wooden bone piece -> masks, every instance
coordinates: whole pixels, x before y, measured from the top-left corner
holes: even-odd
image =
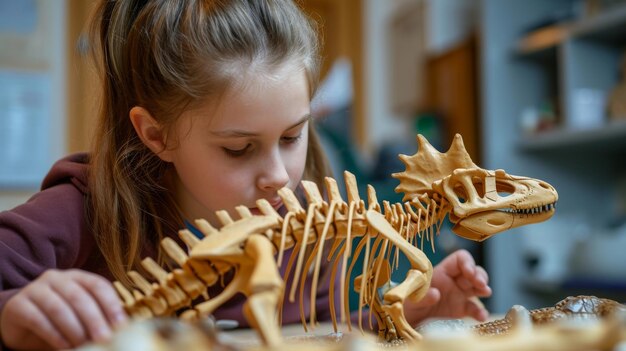
[[[184,290],[177,283],[177,276],[183,280],[187,280],[181,276],[186,274],[184,270],[180,268],[175,268],[167,277],[166,281],[159,284],[161,288],[159,291],[165,298],[171,310],[175,311],[183,307],[189,306],[191,304],[192,298],[186,294]],[[183,249],[170,238],[166,238],[162,240],[161,245],[167,256],[174,260],[180,267],[184,267],[188,259],[186,254]],[[187,274],[191,274],[188,271]]]
[[[296,290],[299,284],[300,276],[302,273],[302,267],[304,263],[304,258],[308,244],[316,242],[316,235],[310,235],[317,208],[322,206],[316,202],[309,205],[306,212],[302,207],[292,191],[288,188],[283,188],[279,190],[279,195],[282,199],[289,212],[294,213],[292,224],[293,234],[297,243],[296,247],[298,251],[294,248],[294,252],[292,255],[292,260],[297,254],[297,261],[293,277],[292,286],[289,295],[289,301],[294,303]],[[301,225],[304,218],[304,226]],[[299,229],[302,228],[301,235]]]
[[[317,288],[319,281],[319,275],[321,267],[321,262],[324,250],[324,246],[327,240],[334,238],[335,232],[333,222],[336,209],[339,202],[336,200],[331,202],[330,205],[324,201],[316,184],[312,182],[304,181],[302,182],[308,203],[316,205],[315,210],[314,226],[317,234],[317,242],[314,250],[311,254],[311,258],[315,254],[315,263],[313,271],[313,275],[310,294],[310,324],[312,328],[316,322],[316,310],[315,305],[317,292]]]
[[[404,300],[409,297],[416,301],[421,300],[427,292],[432,278],[432,265],[425,254],[420,250],[411,245],[387,222],[382,214],[376,211],[369,210],[366,215],[367,220],[372,229],[382,235],[403,252],[409,261],[411,266],[404,280],[384,294],[382,309],[390,315],[395,325],[400,336],[410,340],[418,340],[422,338],[410,325],[406,320],[404,315],[403,304]]]
[[[138,318],[149,318],[153,316],[152,310],[144,304],[142,300],[137,300],[134,294],[126,288],[123,284],[116,280],[113,284],[116,290],[122,299],[124,308],[128,314],[134,316]]]
[[[150,309],[153,315],[160,316],[166,314],[169,309],[168,305],[163,297],[155,293],[155,289],[154,289],[152,284],[145,279],[142,275],[135,271],[129,271],[127,274],[136,286],[143,292],[144,296],[144,302]],[[155,284],[155,286],[159,286]]]
[[[213,286],[217,281],[219,277],[219,273],[215,271],[207,261],[187,259],[183,265],[184,275],[181,274],[179,284],[184,284],[183,289],[189,293],[193,294],[194,298],[200,294],[206,294],[207,286]],[[184,230],[179,231],[179,236],[187,245],[192,250],[200,241],[195,235],[188,230],[184,229]],[[199,277],[201,281],[193,278]]]

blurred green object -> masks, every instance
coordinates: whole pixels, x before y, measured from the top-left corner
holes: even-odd
[[[423,112],[418,114],[415,118],[415,122],[414,126],[415,128],[416,134],[420,134],[424,136],[430,143],[434,147],[439,150],[443,150],[443,148],[447,146],[443,144],[443,122],[441,117],[439,114],[432,112]]]

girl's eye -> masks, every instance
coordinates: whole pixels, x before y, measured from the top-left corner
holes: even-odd
[[[281,138],[282,142],[288,144],[292,144],[297,142],[301,139],[302,135],[302,133],[301,133],[296,136],[285,136]]]
[[[245,155],[248,150],[250,149],[251,145],[252,144],[247,144],[246,146],[240,149],[231,149],[224,147],[222,148],[226,154],[232,157],[239,157]]]

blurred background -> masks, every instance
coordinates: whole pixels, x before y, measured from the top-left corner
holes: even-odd
[[[320,26],[323,50],[322,84],[313,104],[317,125],[337,176],[345,169],[356,174],[362,187],[369,182],[376,188],[379,200],[399,201],[402,196],[393,192],[398,183],[389,174],[404,170],[396,155],[416,153],[416,133],[424,134],[439,151],[446,151],[455,132],[462,134],[467,149],[476,164],[488,169],[504,168],[509,173],[543,179],[557,188],[560,198],[555,216],[546,222],[512,230],[479,244],[455,237],[444,225],[434,251],[424,248],[435,263],[452,250],[466,247],[489,272],[494,295],[484,303],[500,314],[516,303],[530,308],[551,305],[568,295],[591,294],[626,302],[626,169],[623,159],[626,153],[626,0],[300,0],[300,5]],[[94,2],[89,0],[0,0],[0,210],[7,210],[29,199],[53,162],[65,154],[89,149],[97,106],[95,74],[84,56],[85,38],[80,34]]]

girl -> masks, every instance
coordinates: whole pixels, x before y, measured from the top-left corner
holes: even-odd
[[[127,318],[109,280],[127,281],[125,273],[147,255],[163,261],[157,245],[163,237],[174,237],[187,220],[204,217],[218,227],[214,211],[244,205],[254,210],[256,199],[265,198],[279,211],[282,205],[276,191],[285,186],[295,190],[302,178],[320,182],[329,173],[311,122],[309,104],[316,87],[318,67],[317,41],[312,26],[291,0],[230,0],[122,1],[102,0],[92,21],[91,37],[102,79],[102,101],[96,138],[90,154],[73,155],[56,163],[43,182],[42,191],[17,208],[0,214],[0,334],[3,345],[15,349],[52,349],[76,347],[89,340],[104,340]],[[472,297],[490,295],[486,272],[475,264],[468,252],[458,251],[436,266],[430,292],[420,305],[406,306],[411,323],[434,316],[486,318],[487,312]],[[236,298],[216,312],[216,318],[237,319],[242,325],[241,298]],[[285,322],[299,321],[298,307],[287,305],[282,316]],[[319,291],[319,313],[328,309],[327,291]]]

